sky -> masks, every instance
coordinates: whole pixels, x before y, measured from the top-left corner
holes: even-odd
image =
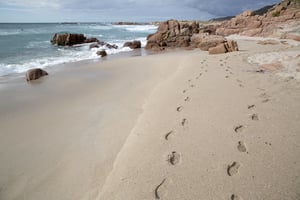
[[[101,22],[124,21],[135,21],[139,22],[154,21],[158,21],[170,19],[191,20],[191,19],[200,20],[206,20],[217,17],[236,15],[245,10],[251,9],[252,10],[280,2],[280,0],[159,0],[74,0],[0,0],[0,22]]]

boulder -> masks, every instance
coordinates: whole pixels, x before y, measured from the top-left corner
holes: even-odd
[[[77,44],[81,44],[85,42],[86,38],[83,34],[77,34],[65,33],[61,34],[55,33],[51,41],[52,44],[55,44],[61,46],[69,46]]]
[[[114,44],[112,44],[106,43],[105,46],[110,49],[118,49],[118,46]]]
[[[134,49],[141,48],[141,41],[137,41],[135,40],[131,42],[125,42],[123,46],[124,47],[130,47],[128,48]]]
[[[217,45],[217,46],[209,48],[209,50],[208,48],[209,54],[220,54],[229,52],[238,51],[238,47],[237,42],[232,40],[228,40],[223,43]]]
[[[190,44],[191,38],[193,34],[199,33],[199,23],[195,21],[187,21],[167,20],[169,21],[161,22],[159,26],[156,33],[148,35],[147,39],[147,43],[145,47],[147,49],[163,49],[166,47],[186,47],[190,46]]]
[[[105,50],[99,50],[101,51],[97,51],[96,54],[102,57],[108,56],[107,55],[107,54]]]
[[[26,80],[29,81],[35,80],[47,75],[49,74],[45,71],[39,68],[33,68],[35,69],[31,69],[26,72]]]
[[[201,33],[197,34],[193,34],[193,35],[191,38],[191,46],[199,48],[202,50],[207,51],[209,48],[213,47],[217,47],[216,46],[225,42],[225,38],[223,36],[213,35],[209,35],[206,33]]]
[[[224,44],[222,44],[224,43],[220,44],[215,47],[213,47],[209,48],[209,54],[222,54],[227,52],[227,50]]]
[[[233,40],[229,40],[224,43],[225,47],[227,50],[227,52],[230,52],[239,51],[237,42]]]

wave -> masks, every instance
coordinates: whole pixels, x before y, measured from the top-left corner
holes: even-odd
[[[113,25],[114,27],[124,29],[130,32],[140,32],[151,33],[156,31],[157,30],[157,26],[153,25]]]
[[[60,56],[45,57],[32,59],[28,60],[21,64],[17,63],[8,64],[0,63],[0,76],[4,76],[15,73],[23,73],[28,70],[32,68],[37,68],[35,67],[44,68],[49,67],[57,65],[81,61],[85,60],[98,59],[102,58],[97,55],[97,51],[101,50],[105,50],[108,55],[115,54],[123,52],[133,51],[128,47],[121,47],[120,45],[118,49],[110,49],[106,47],[95,48],[89,49],[89,44],[83,44],[85,45],[80,45],[72,47],[64,48],[58,48],[59,53],[60,51]]]

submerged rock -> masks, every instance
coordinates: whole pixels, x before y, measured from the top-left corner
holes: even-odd
[[[26,72],[26,80],[29,81],[38,79],[44,76],[48,75],[49,74],[45,71],[39,68],[33,68],[35,69],[31,69]]]
[[[105,50],[99,50],[101,51],[97,51],[96,54],[102,57],[108,56],[107,55],[107,54]]]

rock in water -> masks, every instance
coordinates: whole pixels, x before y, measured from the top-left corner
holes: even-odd
[[[105,50],[100,50],[102,51],[97,51],[97,55],[101,56],[102,57],[108,56],[107,55],[107,54]]]
[[[141,48],[141,41],[133,40],[135,41],[129,42],[124,43],[123,47],[131,47],[129,48],[134,49]]]
[[[53,37],[51,41],[52,44],[55,44],[61,46],[69,46],[77,44],[81,44],[85,42],[86,41],[86,37],[82,34],[74,34],[68,33],[60,34],[56,33]]]
[[[35,69],[31,69],[26,72],[26,80],[29,81],[39,79],[39,78],[47,75],[49,74],[45,71],[39,68],[33,68]]]

